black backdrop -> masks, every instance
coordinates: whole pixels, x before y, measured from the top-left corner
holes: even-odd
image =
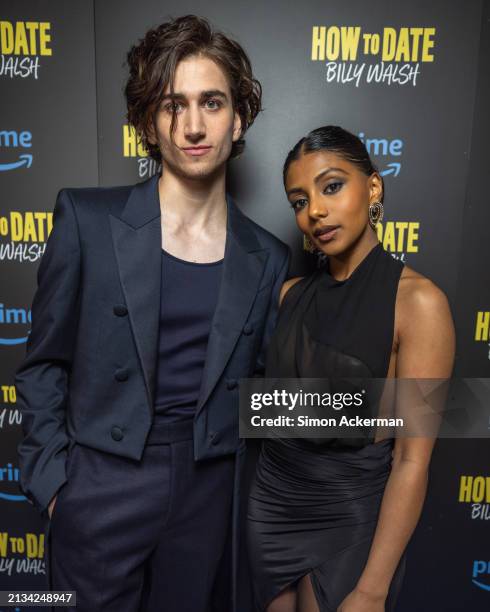
[[[435,281],[448,295],[457,327],[457,376],[489,377],[490,365],[490,243],[488,239],[490,200],[488,193],[490,80],[490,3],[473,0],[364,3],[360,0],[332,3],[315,0],[300,2],[250,0],[240,5],[218,0],[206,5],[190,1],[63,0],[14,2],[3,0],[0,5],[0,267],[2,295],[0,305],[0,589],[45,588],[41,520],[19,492],[16,446],[21,434],[13,384],[15,370],[24,353],[37,268],[50,228],[55,195],[61,187],[127,184],[149,177],[157,169],[137,146],[124,118],[125,52],[148,28],[170,17],[191,12],[204,15],[243,44],[263,85],[265,109],[247,135],[246,154],[230,163],[229,189],[246,213],[290,244],[294,252],[292,274],[305,272],[310,266],[281,186],[281,165],[288,150],[307,130],[333,122],[362,136],[384,177],[387,191],[382,236],[386,249]],[[459,495],[464,478],[489,477],[489,446],[486,440],[442,440],[437,443],[431,468],[430,487],[422,518],[410,545],[407,574],[399,608],[401,612],[488,610],[490,606],[490,488],[475,487],[468,495]],[[334,44],[344,27],[361,37],[357,53],[345,60]],[[324,36],[330,56],[312,60],[315,37]],[[381,53],[365,47],[366,34],[380,35]],[[414,48],[410,28],[420,28],[419,49]]]

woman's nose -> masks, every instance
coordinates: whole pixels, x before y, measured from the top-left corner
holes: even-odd
[[[328,216],[328,211],[326,203],[322,199],[317,197],[318,198],[311,198],[309,204],[308,209],[308,213],[310,217],[315,219]]]

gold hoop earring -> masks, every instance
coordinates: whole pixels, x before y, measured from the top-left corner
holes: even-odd
[[[303,249],[310,253],[314,253],[315,252],[315,248],[310,238],[305,233],[303,236]]]
[[[368,210],[369,218],[369,222],[372,228],[375,229],[377,224],[382,221],[384,213],[384,209],[383,205],[381,201],[376,201],[378,202],[371,203]]]

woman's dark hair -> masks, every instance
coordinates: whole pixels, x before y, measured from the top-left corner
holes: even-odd
[[[156,134],[155,116],[167,85],[172,95],[176,67],[181,60],[189,56],[201,54],[211,59],[221,66],[227,76],[232,96],[233,107],[238,113],[241,119],[243,136],[261,110],[261,101],[262,89],[260,83],[253,76],[250,60],[239,43],[214,30],[206,19],[193,15],[186,15],[164,23],[149,31],[130,50],[127,55],[127,63],[129,67],[129,76],[124,90],[127,104],[127,120],[134,128],[143,145],[155,161],[161,162],[161,155],[158,145],[149,143],[148,139],[151,134],[150,126]],[[231,157],[236,157],[244,150],[245,140],[241,138],[232,145]],[[170,129],[171,135],[175,132],[176,114],[174,109]]]
[[[297,160],[301,154],[325,150],[338,155],[357,166],[360,171],[369,176],[373,173],[378,171],[376,167],[372,162],[368,152],[364,144],[357,136],[338,126],[330,125],[318,128],[308,133],[305,137],[301,138],[288,154],[283,167],[283,182],[285,183],[288,170],[291,162]],[[384,196],[384,181],[380,175],[383,191],[381,197],[381,202],[383,202]]]

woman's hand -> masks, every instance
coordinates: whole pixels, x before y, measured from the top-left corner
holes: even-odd
[[[337,609],[337,612],[385,612],[385,597],[364,592],[357,589],[355,589],[348,594]]]

